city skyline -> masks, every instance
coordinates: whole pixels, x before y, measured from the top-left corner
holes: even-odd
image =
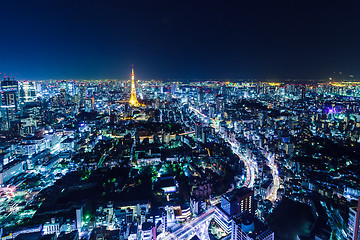
[[[0,74],[0,240],[301,240],[360,240],[360,44],[360,13],[360,2],[355,0],[331,2],[299,1],[192,1],[160,0],[156,1],[100,0],[36,0],[32,1],[12,0],[1,4]]]
[[[359,156],[360,146],[360,83],[344,82],[277,83],[256,81],[240,82],[218,81],[199,81],[190,83],[157,81],[136,81],[134,68],[128,70],[132,81],[20,81],[11,78],[1,81],[0,124],[0,225],[3,239],[18,239],[27,236],[34,240],[59,239],[111,239],[115,240],[132,239],[146,240],[187,239],[290,239],[358,239],[360,222]]]
[[[309,2],[288,3],[260,2],[254,3],[246,2],[242,3],[228,2],[220,4],[215,2],[205,4],[168,1],[151,2],[141,1],[136,3],[111,1],[104,3],[92,1],[86,3],[65,1],[59,1],[49,3],[45,1],[33,1],[29,2],[15,1],[4,3],[1,12],[5,20],[0,24],[6,36],[0,40],[3,57],[0,61],[0,72],[15,75],[20,79],[38,80],[51,79],[127,79],[128,66],[135,64],[140,70],[139,79],[277,79],[327,79],[335,72],[342,72],[345,76],[353,75],[355,79],[359,76],[359,46],[360,35],[356,29],[360,22],[360,18],[356,11],[359,7],[356,1],[329,3],[325,4]]]

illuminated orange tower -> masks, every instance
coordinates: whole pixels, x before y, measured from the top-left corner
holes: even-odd
[[[142,105],[138,102],[136,95],[136,89],[134,77],[135,77],[134,73],[134,69],[132,64],[131,84],[131,96],[129,102],[131,106],[138,107]]]

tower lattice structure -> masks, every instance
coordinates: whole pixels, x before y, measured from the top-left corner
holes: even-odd
[[[131,83],[131,94],[129,102],[131,106],[138,107],[143,105],[139,103],[136,96],[136,87],[135,82],[134,67],[132,66]]]

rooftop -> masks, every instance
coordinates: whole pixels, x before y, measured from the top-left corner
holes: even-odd
[[[227,199],[229,201],[234,201],[239,199],[237,198],[242,198],[249,195],[253,193],[253,192],[254,191],[249,188],[243,187],[239,189],[236,189],[230,192],[223,195],[223,197]]]

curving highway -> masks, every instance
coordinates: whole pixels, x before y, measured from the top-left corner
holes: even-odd
[[[229,143],[233,151],[243,162],[246,168],[246,178],[245,182],[243,186],[251,188],[254,186],[255,176],[258,170],[256,161],[254,161],[248,158],[238,151],[238,147],[236,143],[231,142],[225,135],[219,135],[228,143]],[[189,108],[199,115],[200,115],[204,118],[208,118],[207,116],[195,108],[190,106]],[[214,123],[215,119],[210,118]]]
[[[277,198],[277,192],[280,186],[280,177],[278,175],[278,171],[277,166],[273,161],[271,162],[270,162],[268,166],[270,167],[272,171],[273,181],[273,187],[271,192],[267,198],[269,200],[272,202],[275,202]]]
[[[234,153],[243,161],[246,168],[246,178],[245,182],[243,186],[245,187],[252,188],[254,185],[255,179],[255,175],[257,171],[257,164],[256,162],[251,160],[238,151],[238,148],[235,143],[233,143],[230,141],[226,139],[225,139],[231,146]]]

